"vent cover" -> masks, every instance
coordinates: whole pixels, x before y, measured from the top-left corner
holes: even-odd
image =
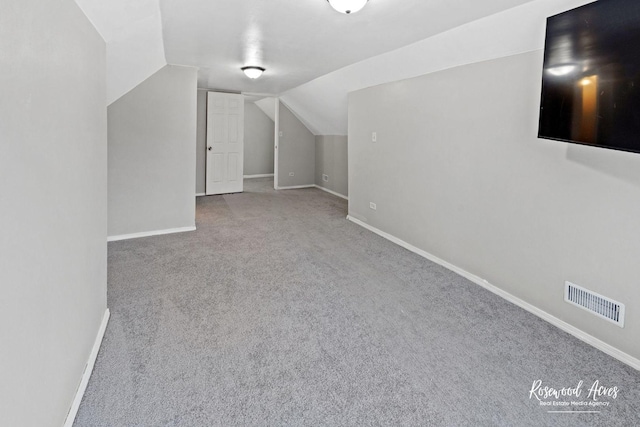
[[[621,327],[624,326],[625,305],[569,282],[565,282],[565,293],[564,300],[569,303],[588,311]]]

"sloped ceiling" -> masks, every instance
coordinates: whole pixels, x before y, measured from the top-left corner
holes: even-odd
[[[268,97],[255,101],[255,103],[271,120],[275,122],[275,98],[269,97]]]
[[[393,51],[351,65],[327,74],[281,94],[281,100],[295,112],[313,133],[325,135],[346,135],[348,130],[348,93],[361,89],[385,83],[418,76],[461,65],[493,59],[543,48],[546,17],[592,2],[592,0],[538,0],[469,23]]]
[[[107,102],[109,105],[167,64],[165,57],[162,33],[162,25],[158,0],[75,0],[106,42],[107,66]]]
[[[523,0],[371,0],[360,12],[350,15],[341,14],[333,10],[326,0],[160,0],[166,58],[169,63],[199,67],[199,86],[203,88],[271,94],[279,94],[333,71],[426,38],[460,25],[530,1]],[[239,71],[243,65],[258,65],[267,69],[259,80],[249,80]]]
[[[544,19],[552,10],[557,12],[589,2],[576,0],[370,0],[363,10],[351,16],[335,12],[325,0],[133,0],[76,0],[107,42],[108,103],[114,101],[168,63],[199,68],[198,87],[281,97],[282,101],[316,134],[347,134],[347,93],[366,87],[419,75],[454,66],[542,47]],[[240,72],[243,65],[259,65],[268,69],[259,80],[250,80]]]

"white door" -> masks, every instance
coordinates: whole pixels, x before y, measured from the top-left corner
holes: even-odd
[[[242,192],[243,188],[244,120],[244,95],[213,92],[208,92],[207,101],[207,151],[206,174],[206,194],[209,195]]]

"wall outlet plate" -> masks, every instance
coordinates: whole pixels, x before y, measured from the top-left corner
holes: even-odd
[[[292,176],[290,177],[294,176],[294,172],[289,172],[289,176]]]
[[[370,209],[375,210],[377,210],[377,205],[375,203],[371,202],[370,203],[369,205]]]
[[[329,180],[329,178],[327,174],[323,174],[322,176],[322,180],[325,182],[328,182]]]
[[[372,132],[372,142],[377,142],[377,132]]]

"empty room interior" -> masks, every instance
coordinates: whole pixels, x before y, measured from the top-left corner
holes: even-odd
[[[3,0],[0,12],[0,217],[4,226],[0,239],[0,426],[366,426],[639,426],[640,418],[640,5],[630,0],[269,0]]]

